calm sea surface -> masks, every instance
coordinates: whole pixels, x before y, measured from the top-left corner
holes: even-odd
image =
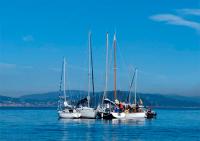
[[[158,115],[157,119],[147,120],[114,120],[110,121],[100,120],[86,120],[81,119],[71,120],[58,120],[57,113],[55,109],[30,109],[20,108],[22,109],[14,108],[5,109],[0,108],[0,141],[35,141],[46,140],[50,141],[57,140],[99,140],[110,140],[118,141],[125,140],[148,141],[188,141],[190,140],[195,141],[200,140],[200,110],[196,109],[156,109]]]

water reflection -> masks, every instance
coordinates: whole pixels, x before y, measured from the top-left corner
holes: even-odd
[[[86,124],[94,124],[96,121],[96,119],[59,119],[59,122],[62,123],[66,124],[71,123],[69,124],[73,123]]]
[[[131,125],[144,125],[145,123],[145,119],[143,118],[139,119],[114,119],[110,121],[112,124],[121,124],[128,125],[126,124]]]
[[[112,141],[113,140],[117,141],[128,140],[138,140],[147,141],[151,140],[156,141],[165,140],[163,141],[176,140],[181,140],[185,141],[192,140],[199,140],[200,138],[199,131],[200,133],[200,118],[195,118],[200,114],[200,110],[165,110],[159,110],[159,117],[156,119],[144,119],[122,120],[108,120],[80,119],[65,119],[57,120],[57,116],[56,112],[48,110],[26,110],[22,111],[18,110],[10,110],[0,111],[0,141],[9,140],[18,140],[22,141],[33,140],[40,140],[44,141],[53,140],[69,140],[76,141],[93,140],[97,141],[106,140]]]
[[[75,123],[76,125],[77,123],[80,124],[84,124],[90,126],[88,125],[95,124],[101,124],[99,123],[103,124],[101,123],[106,124],[123,124],[127,125],[125,124],[132,125],[144,125],[146,120],[148,119],[143,118],[139,118],[137,119],[114,119],[110,120],[96,119],[59,119],[60,124],[61,123],[68,124],[74,123],[73,124]]]
[[[140,118],[142,119],[130,119],[132,120],[120,119],[107,120],[99,119],[59,119],[59,122],[62,129],[60,133],[62,134],[61,136],[61,140],[69,140],[73,139],[80,140],[92,140],[93,138],[96,140],[105,140],[109,138],[112,140],[116,140],[119,138],[121,131],[122,130],[126,130],[128,129],[127,128],[144,126],[146,121],[144,118]],[[127,132],[123,132],[123,135],[129,137],[131,134],[132,136],[132,131],[130,131],[128,130]]]

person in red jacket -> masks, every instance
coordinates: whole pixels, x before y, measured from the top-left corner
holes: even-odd
[[[123,104],[120,102],[119,105],[120,112],[123,112],[124,110]]]

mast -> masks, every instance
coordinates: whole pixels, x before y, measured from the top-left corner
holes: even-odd
[[[105,79],[105,86],[104,93],[102,101],[102,105],[103,103],[104,98],[105,100],[107,90],[107,86],[108,74],[108,31],[106,34],[106,66]]]
[[[89,42],[90,46],[90,54],[91,64],[92,78],[92,91],[94,97],[94,79],[93,66],[93,56],[92,49],[92,45],[91,32],[90,34],[90,39],[89,40],[90,44]]]
[[[116,86],[116,32],[114,35],[114,44],[113,42],[114,50],[114,99],[117,99],[117,95]]]
[[[66,69],[65,66],[66,68],[66,62],[64,57],[63,62],[63,87],[64,99],[65,103],[66,101],[66,79],[65,81],[66,77],[65,79],[66,75],[65,77],[66,73],[65,75],[66,71],[65,73]]]
[[[90,67],[90,63],[91,65],[90,59],[91,55],[90,57],[90,51],[91,53],[90,48],[91,50],[90,46],[91,40],[90,42],[91,32],[89,32],[88,39],[88,95],[87,99],[88,101],[88,107],[90,107],[90,72],[91,74],[90,70],[91,72]]]
[[[135,69],[135,96],[134,103],[136,104],[137,101],[136,100],[137,88],[137,69]]]
[[[61,99],[62,89],[63,75],[63,69],[64,63],[62,62],[61,74],[59,86],[59,97],[57,110],[60,110],[61,108]]]

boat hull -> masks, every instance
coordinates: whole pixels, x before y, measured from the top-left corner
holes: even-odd
[[[109,120],[114,119],[114,118],[111,113],[103,113],[103,119]]]
[[[125,117],[125,113],[121,113],[112,112],[108,113],[103,113],[103,119],[109,119],[107,120],[114,119],[124,119]]]
[[[75,112],[69,113],[71,112],[58,111],[58,114],[59,118],[68,119],[75,119],[80,118],[81,114],[77,112]]]
[[[111,112],[112,116],[117,119],[124,119],[125,117],[125,113],[121,113]]]
[[[87,107],[80,107],[82,108],[77,108],[77,112],[78,110],[81,114],[81,118],[95,119],[97,115],[97,111],[93,108]]]
[[[125,116],[126,119],[131,119],[142,118],[146,118],[146,113],[144,112],[139,112],[137,113],[126,113]]]
[[[157,113],[153,111],[154,112],[148,112],[146,113],[147,119],[156,118],[157,114]]]

